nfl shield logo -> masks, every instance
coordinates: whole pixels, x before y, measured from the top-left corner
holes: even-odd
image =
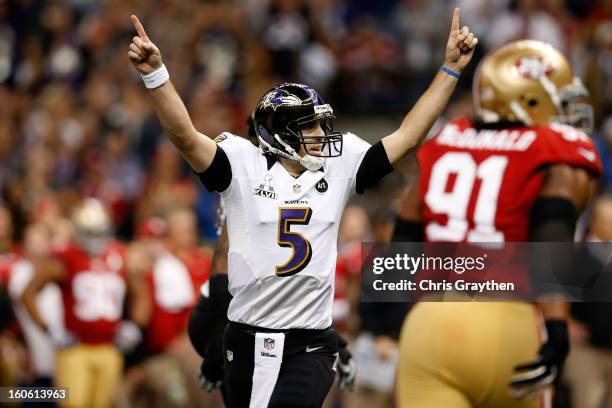
[[[264,348],[267,350],[271,350],[274,348],[275,340],[271,338],[264,338]]]
[[[293,192],[296,193],[296,194],[301,192],[301,185],[297,184],[294,184],[293,187]]]

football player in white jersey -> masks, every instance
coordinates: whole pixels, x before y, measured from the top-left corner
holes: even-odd
[[[454,10],[444,64],[427,90],[407,115],[397,130],[371,146],[353,134],[335,132],[332,125],[333,111],[311,87],[299,84],[282,84],[270,90],[262,97],[253,114],[259,147],[240,137],[224,132],[213,141],[195,129],[183,103],[172,85],[158,49],[147,36],[137,17],[131,16],[138,35],[133,38],[128,55],[149,90],[154,109],[167,135],[198,175],[205,187],[221,194],[227,219],[229,246],[228,264],[229,290],[232,296],[228,311],[229,324],[225,332],[225,389],[229,407],[320,407],[332,384],[335,372],[334,365],[338,348],[331,317],[338,227],[343,208],[352,194],[362,192],[392,170],[392,165],[419,144],[448,102],[462,71],[471,59],[478,40],[466,27],[459,26],[459,9]]]

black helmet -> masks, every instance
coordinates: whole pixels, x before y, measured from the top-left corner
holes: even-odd
[[[293,83],[285,83],[271,89],[261,98],[253,114],[253,118],[256,134],[259,140],[260,147],[265,153],[269,153],[298,161],[307,169],[316,170],[323,166],[323,157],[336,157],[342,154],[342,133],[334,132],[332,121],[335,117],[331,106],[325,103],[319,94],[313,89],[306,85]],[[314,122],[319,122],[325,134],[318,137],[302,137],[301,129],[310,127]],[[321,154],[311,155],[308,145],[323,145]],[[304,146],[306,153],[305,157],[300,157],[298,153],[300,146]]]

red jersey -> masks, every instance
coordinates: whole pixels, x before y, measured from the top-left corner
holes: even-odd
[[[361,269],[361,242],[352,242],[342,246],[338,251],[335,274],[335,284],[334,297],[332,311],[332,318],[337,329],[344,330],[346,321],[349,316],[351,307],[348,291],[348,286],[351,280],[359,280]]]
[[[19,254],[12,252],[4,254],[0,254],[0,287],[7,288],[10,276],[10,271],[13,264],[19,259]]]
[[[200,287],[210,277],[211,257],[198,249],[194,249],[184,261],[169,252],[160,257],[155,263],[151,272],[147,277],[147,281],[153,302],[152,316],[147,330],[146,343],[148,350],[155,353],[163,351],[168,345],[186,330],[189,315],[199,294]]]
[[[457,119],[447,124],[438,135],[422,145],[418,153],[421,172],[419,191],[423,212],[426,242],[524,242],[528,240],[529,217],[531,208],[538,195],[542,185],[542,168],[554,164],[566,164],[585,169],[598,176],[602,171],[601,160],[590,138],[582,132],[569,126],[555,123],[545,127],[519,127],[504,129],[476,129],[468,119]]]
[[[120,243],[111,243],[105,250],[100,257],[92,257],[78,246],[73,245],[65,247],[55,251],[56,256],[64,265],[66,274],[60,285],[64,307],[65,328],[77,337],[81,343],[92,344],[108,343],[113,341],[118,324],[122,320],[123,305],[126,293],[125,273],[123,268],[124,248]]]

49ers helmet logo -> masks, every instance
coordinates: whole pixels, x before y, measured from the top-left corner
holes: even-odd
[[[527,79],[538,79],[541,77],[550,75],[554,70],[551,64],[547,61],[541,57],[537,56],[524,56],[517,60],[515,64],[517,70],[520,75]]]

